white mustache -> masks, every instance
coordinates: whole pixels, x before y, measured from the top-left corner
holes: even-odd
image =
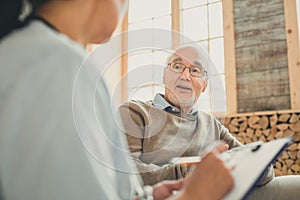
[[[193,90],[192,89],[192,88],[188,86],[178,85],[176,86],[183,89]]]

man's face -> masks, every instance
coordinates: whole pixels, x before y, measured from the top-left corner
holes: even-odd
[[[197,77],[191,75],[190,71],[190,67],[195,66],[201,68],[201,59],[199,54],[195,48],[189,47],[183,47],[175,52],[171,57],[168,63],[175,63],[182,64],[186,67],[182,73],[172,71],[170,64],[164,70],[165,97],[170,103],[179,108],[186,106],[193,106],[197,101],[201,93],[204,92],[207,85],[207,76]],[[173,66],[177,69],[179,67]]]

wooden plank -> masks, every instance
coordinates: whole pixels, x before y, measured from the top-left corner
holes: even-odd
[[[237,90],[238,94],[238,103],[241,100],[256,98],[274,96],[285,96],[289,95],[288,69],[275,69],[273,70],[269,70],[258,72],[254,72],[242,73],[238,74],[237,84],[238,84]],[[281,102],[287,105],[285,109],[289,109],[290,102],[289,97],[286,102]]]
[[[239,117],[249,117],[253,115],[265,115],[270,116],[268,115],[283,114],[289,113],[291,114],[293,113],[295,115],[300,114],[300,110],[292,110],[288,109],[290,110],[278,110],[266,111],[252,112],[238,113],[230,115],[228,115],[226,116],[226,120],[230,120],[230,118]]]
[[[281,110],[286,109],[287,105],[283,102],[287,102],[290,98],[290,96],[288,95],[286,96],[276,96],[264,97],[249,99],[245,99],[239,102],[238,112],[242,113],[247,112],[261,111],[272,110]]]
[[[269,69],[272,69],[285,68],[288,66],[286,53],[287,55],[286,41],[280,41],[272,43],[258,45],[254,46],[246,47],[236,49],[236,57],[237,55],[236,67],[237,73],[249,72],[256,71],[261,71]]]
[[[297,22],[296,1],[294,0],[284,0],[284,4],[286,28],[286,36],[288,51],[288,61],[289,75],[290,89],[291,99],[290,97],[291,104],[291,108],[294,109],[300,109],[300,81],[299,77],[300,73],[300,58],[299,43],[298,26]]]
[[[240,0],[236,0],[234,3],[235,40],[237,81],[237,96],[238,112],[244,112],[270,110],[285,109],[290,109],[289,86],[289,81],[287,65],[287,52],[285,30],[285,21],[283,4],[282,0],[271,0],[267,1],[259,0],[250,0],[246,1]]]
[[[180,46],[180,33],[179,35],[180,29],[180,5],[179,0],[172,0],[171,5],[172,13],[171,11],[172,31],[172,49],[175,49]]]
[[[242,0],[235,0],[235,9],[234,11],[236,15],[235,16],[235,20],[244,19],[242,18],[251,19],[262,18],[266,16],[278,15],[283,13],[283,5],[282,0],[267,0],[269,1],[263,0],[246,0],[248,1]],[[272,12],[269,11],[272,10]]]
[[[235,28],[236,48],[238,48],[248,46],[257,45],[275,42],[278,41],[286,41],[285,31],[284,27],[285,27],[284,15],[275,15],[273,16],[261,18],[257,18],[257,20],[251,21],[244,21],[238,22],[240,23],[235,22]]]
[[[226,93],[226,114],[233,114],[237,113],[237,97],[236,80],[236,76],[235,49],[234,26],[234,20],[233,15],[234,17],[233,6],[233,0],[222,0],[223,18],[224,40],[224,59],[225,71]]]

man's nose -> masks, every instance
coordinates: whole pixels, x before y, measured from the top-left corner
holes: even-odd
[[[182,73],[181,78],[185,79],[186,80],[191,80],[191,76],[189,68],[185,68],[183,72]]]

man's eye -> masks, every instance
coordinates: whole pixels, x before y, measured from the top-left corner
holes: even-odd
[[[176,64],[172,67],[175,69],[181,69],[183,67],[181,65],[177,64]]]
[[[193,68],[192,71],[194,73],[199,73],[200,75],[201,71],[197,68]]]

